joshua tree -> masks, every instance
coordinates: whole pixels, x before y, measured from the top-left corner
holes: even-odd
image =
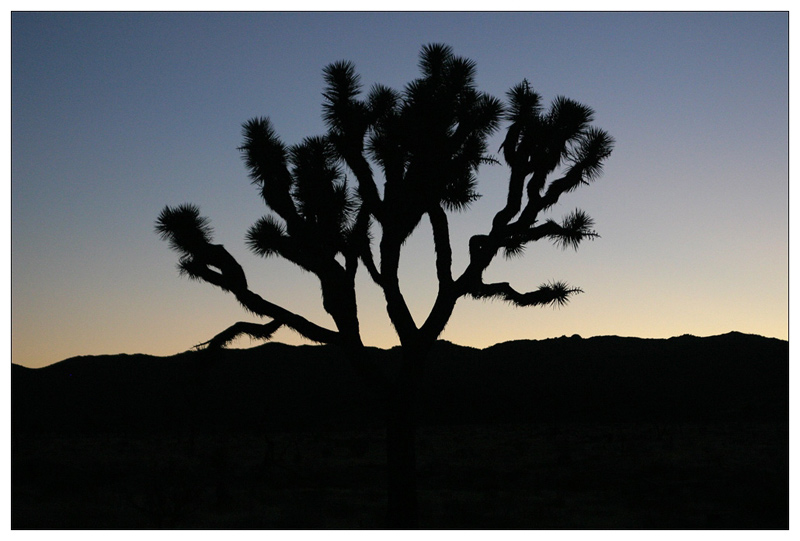
[[[591,217],[578,209],[559,221],[542,217],[563,195],[597,178],[614,142],[606,132],[591,126],[593,109],[559,96],[547,108],[526,80],[509,90],[505,102],[475,89],[475,62],[456,56],[448,45],[423,46],[420,59],[421,76],[399,91],[375,84],[363,98],[359,78],[351,62],[336,62],[324,68],[323,114],[328,133],[288,147],[277,137],[269,118],[256,118],[244,123],[242,153],[250,176],[270,211],[248,230],[245,241],[256,255],[280,255],[319,278],[323,305],[336,327],[327,329],[250,291],[243,269],[222,245],[213,244],[209,222],[193,204],[163,208],[155,229],[180,254],[179,271],[232,293],[247,310],[269,320],[262,324],[238,322],[200,346],[210,349],[222,348],[240,334],[268,340],[279,327],[286,326],[313,342],[339,345],[370,384],[379,386],[386,399],[389,527],[417,526],[414,402],[428,354],[450,318],[459,298],[500,299],[519,306],[561,305],[581,289],[552,281],[531,292],[518,292],[507,283],[485,283],[482,275],[499,251],[508,256],[519,254],[528,243],[545,238],[563,247],[577,247],[582,240],[597,237]],[[478,197],[476,175],[480,164],[500,163],[487,154],[487,139],[505,121],[508,127],[500,151],[510,173],[506,205],[496,213],[489,233],[474,235],[469,242],[469,262],[459,275],[453,274],[448,212],[465,210]],[[403,350],[400,370],[390,375],[366,355],[359,327],[355,278],[359,263],[384,293],[387,311]],[[424,218],[432,226],[438,291],[429,315],[419,322],[413,318],[397,280],[401,247]],[[376,221],[380,228],[375,236],[371,227]]]

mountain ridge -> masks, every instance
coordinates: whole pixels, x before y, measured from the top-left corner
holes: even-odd
[[[596,339],[617,339],[650,341],[686,339],[687,338],[702,339],[732,337],[751,337],[788,343],[788,340],[765,336],[753,333],[745,333],[738,331],[731,331],[717,335],[701,336],[690,334],[684,334],[666,338],[661,338],[611,335],[600,335],[585,337],[575,334],[569,336],[551,337],[540,339],[515,339],[490,345],[482,348],[460,344],[447,340],[438,340],[437,343],[444,343],[457,347],[471,350],[484,351],[503,344],[528,343],[533,342],[537,343],[571,339],[591,340]],[[64,362],[80,359],[103,358],[127,358],[132,357],[162,359],[169,359],[195,353],[194,349],[167,355],[161,355],[142,353],[127,353],[105,354],[76,355],[42,366],[32,367],[11,361],[11,366],[32,370],[42,370]],[[271,341],[262,344],[246,348],[228,348],[228,351],[256,351],[264,347],[279,346],[289,348],[322,347],[318,345],[308,344],[293,345],[277,341]],[[367,346],[368,350],[389,351],[398,350],[403,346],[398,345],[388,348],[380,348],[376,346]]]
[[[781,423],[788,418],[788,341],[735,332],[708,337],[680,336],[666,339],[607,336],[584,338],[578,336],[505,342],[481,349],[439,341],[433,349],[420,393],[419,421],[423,424],[530,422],[616,422],[620,421],[685,422],[696,420],[774,420]],[[252,348],[224,350],[213,357],[195,350],[164,357],[141,354],[77,356],[37,369],[12,364],[12,432],[108,432],[119,431],[230,430],[247,431],[375,427],[382,426],[381,396],[361,380],[341,351],[332,346],[295,346],[270,342]],[[390,371],[399,361],[399,347],[388,350],[369,348],[368,353]]]

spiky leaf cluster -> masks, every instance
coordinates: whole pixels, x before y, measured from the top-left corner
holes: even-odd
[[[565,168],[565,175],[560,179],[553,181],[548,189],[552,196],[568,191],[582,183],[587,183],[597,177],[613,147],[613,140],[605,131],[589,126],[594,118],[594,111],[589,107],[573,100],[560,96],[554,99],[546,111],[541,105],[541,96],[533,90],[526,80],[506,93],[509,103],[505,117],[510,123],[502,148],[506,163],[526,175],[531,175],[527,188],[528,196],[537,197],[547,185],[547,177],[561,167]]]
[[[213,230],[208,219],[200,215],[200,209],[194,204],[183,204],[176,207],[167,206],[162,210],[157,219],[155,228],[161,239],[167,241],[171,249],[176,251],[183,255],[189,255],[197,252],[199,248],[211,242]]]
[[[464,209],[477,198],[475,173],[487,157],[486,138],[498,128],[503,109],[499,100],[477,90],[475,83],[475,62],[455,55],[450,47],[434,44],[423,48],[420,61],[422,76],[406,86],[400,111],[400,132],[389,139],[404,150],[407,163],[402,188],[425,202],[440,202],[453,211]]]
[[[244,143],[240,148],[251,178],[260,188],[264,201],[277,216],[272,215],[264,217],[251,227],[247,234],[247,243],[254,252],[260,255],[280,254],[296,262],[300,262],[299,254],[334,255],[342,251],[347,244],[359,203],[349,188],[339,163],[339,157],[329,139],[324,137],[312,137],[288,148],[277,136],[268,118],[256,118],[244,124]]]
[[[550,305],[554,307],[560,307],[567,304],[571,295],[584,292],[579,287],[572,287],[561,281],[552,281],[541,285],[539,289],[533,292],[525,294],[528,298],[524,299],[534,305]],[[528,304],[524,303],[520,304],[524,306]]]
[[[359,99],[360,83],[351,63],[341,62],[330,65],[325,71],[324,118],[329,129],[329,139],[351,168],[355,155],[361,156],[365,141],[367,154],[380,168],[385,181],[384,200],[408,233],[432,205],[441,205],[450,210],[462,210],[478,197],[475,174],[479,166],[487,161],[486,138],[498,127],[503,109],[499,100],[477,90],[475,84],[475,65],[473,61],[455,56],[451,48],[443,45],[430,45],[423,48],[420,59],[421,76],[399,91],[375,84],[364,100]]]
[[[341,168],[338,163],[338,157],[329,141],[321,137],[307,138],[302,144],[292,147],[290,154],[293,176],[292,194],[299,215],[308,226],[327,236],[341,236],[348,231],[358,204],[349,190]]]
[[[287,168],[288,150],[276,133],[269,118],[260,117],[244,122],[243,131],[244,144],[238,149],[241,151],[252,182],[260,187],[262,197],[267,205],[284,218],[292,214],[293,206],[290,196],[290,192],[293,180]]]
[[[600,175],[604,161],[610,156],[614,145],[614,140],[608,133],[600,129],[592,127],[584,131],[581,135],[568,150],[567,155],[572,167],[581,170],[581,181],[586,184]]]
[[[191,204],[182,204],[175,207],[165,206],[157,218],[155,229],[162,239],[167,241],[171,249],[181,254],[177,266],[180,274],[199,280],[198,266],[205,267],[204,259],[211,244],[213,231],[209,219],[201,215],[198,206]]]
[[[593,239],[599,236],[594,229],[594,221],[590,216],[580,209],[576,209],[564,218],[557,233],[551,236],[554,243],[563,249],[570,247],[577,250],[580,243],[586,239]]]
[[[273,255],[280,254],[288,239],[284,225],[273,216],[268,215],[261,218],[253,225],[249,229],[246,236],[246,243],[251,250],[258,255],[265,257]]]
[[[370,123],[370,111],[364,103],[357,99],[361,89],[360,76],[356,73],[354,63],[347,61],[340,61],[331,64],[324,68],[323,75],[327,86],[323,94],[323,119],[329,127],[333,136],[340,139],[345,139],[344,143],[353,143],[357,145],[359,140],[363,140],[363,136]]]

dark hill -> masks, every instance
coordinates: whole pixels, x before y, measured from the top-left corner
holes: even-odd
[[[789,347],[786,341],[736,333],[704,338],[685,336],[668,339],[643,339],[608,336],[585,339],[578,337],[502,343],[480,351],[440,341],[435,348],[423,387],[420,416],[423,424],[577,421],[788,421],[789,387]],[[337,349],[326,346],[292,346],[272,343],[246,350],[229,350],[214,359],[195,351],[164,358],[142,355],[75,357],[38,370],[12,365],[12,430],[16,432],[109,432],[183,430],[276,430],[381,426],[380,399],[362,382]],[[399,351],[371,350],[390,370]]]

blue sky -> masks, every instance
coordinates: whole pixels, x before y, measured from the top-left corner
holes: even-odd
[[[286,143],[324,132],[321,116],[322,68],[335,60],[353,60],[366,87],[378,82],[398,89],[417,75],[417,56],[423,43],[442,42],[477,62],[479,88],[498,97],[526,77],[547,102],[561,94],[593,106],[597,125],[613,134],[617,145],[599,181],[568,196],[552,211],[555,218],[581,207],[595,219],[601,237],[573,253],[544,244],[529,247],[524,258],[493,263],[486,276],[528,291],[553,278],[584,288],[564,309],[516,309],[498,302],[461,301],[442,338],[481,348],[500,341],[576,334],[657,337],[718,334],[734,330],[788,339],[788,13],[290,13],[163,14],[93,13],[13,13],[11,31],[12,362],[39,367],[74,355],[143,352],[168,356],[204,341],[234,322],[249,319],[233,298],[212,287],[177,276],[175,256],[153,232],[153,222],[163,206],[192,201],[211,219],[217,237],[242,263],[255,290],[271,300],[327,324],[314,279],[285,262],[249,255],[244,244],[245,229],[267,211],[247,177],[239,152],[242,122],[256,116],[269,116]],[[507,169],[494,165],[481,171],[479,189],[484,196],[466,213],[453,216],[455,267],[464,266],[468,236],[486,231],[505,196]],[[421,317],[434,298],[432,249],[424,225],[405,247],[401,278],[414,313]],[[360,306],[366,343],[384,348],[396,344],[379,291],[364,278]],[[300,344],[298,336],[283,330],[275,339]]]

